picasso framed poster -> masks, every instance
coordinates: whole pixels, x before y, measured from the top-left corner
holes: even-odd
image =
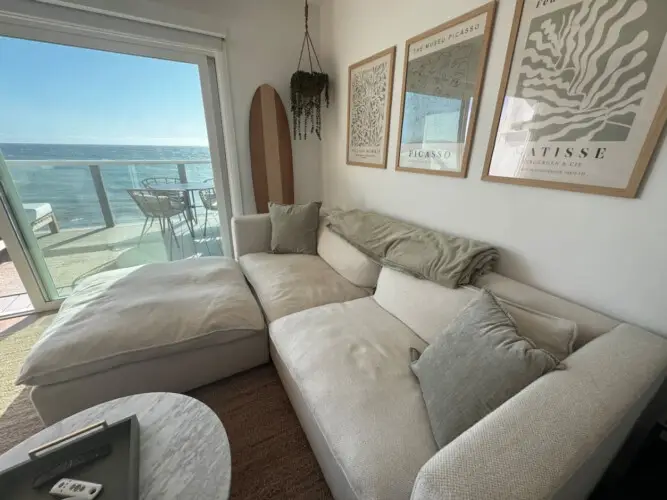
[[[395,46],[371,56],[350,66],[348,78],[348,110],[347,133],[347,164],[379,168],[386,168],[388,141],[396,48]]]
[[[478,108],[495,13],[495,1],[407,40],[405,50],[399,136],[395,170],[460,177],[466,176],[473,139]]]
[[[510,40],[483,176],[485,180],[634,198],[662,132],[667,115],[667,0],[518,0]]]

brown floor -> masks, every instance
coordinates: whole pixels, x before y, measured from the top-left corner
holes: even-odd
[[[232,454],[232,499],[307,500],[332,499],[331,494],[281,383],[273,365],[265,365],[198,389],[188,394],[209,406],[221,419],[229,437]],[[0,417],[0,454],[42,429],[42,425],[28,398],[28,390],[24,389],[14,400]],[[19,320],[0,321],[0,336],[11,334]]]
[[[273,365],[266,365],[196,390],[189,394],[212,408],[221,419],[229,436],[232,453],[232,499],[284,499],[305,500],[332,499],[331,494],[281,383]]]

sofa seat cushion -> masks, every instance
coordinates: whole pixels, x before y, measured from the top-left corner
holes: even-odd
[[[322,305],[338,302],[342,302],[368,296],[370,291],[353,284],[336,272],[319,256],[311,255],[255,253],[242,256],[239,261],[244,273],[254,289],[269,322],[290,314]]]
[[[293,314],[272,323],[268,330],[275,351],[296,385],[348,482],[358,499],[408,499],[418,471],[437,451],[418,381],[411,371],[409,353],[411,346],[422,352],[427,345],[401,322],[381,308],[372,297],[343,303],[331,304]]]
[[[238,265],[232,258],[208,257],[167,263],[159,263],[101,273],[83,280],[63,303],[58,314],[28,355],[17,380],[17,384],[38,385],[54,384],[97,373],[124,365],[233,341],[266,331],[263,317]]]

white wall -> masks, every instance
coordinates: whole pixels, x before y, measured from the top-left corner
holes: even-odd
[[[404,45],[406,39],[483,4],[485,0],[363,0],[328,0],[321,5],[321,35],[325,69],[334,78],[334,107],[323,117],[322,172],[324,202],[328,206],[357,207],[379,211],[430,227],[494,243],[502,249],[501,273],[662,334],[667,334],[667,303],[665,289],[667,273],[667,146],[657,152],[654,166],[638,199],[625,199],[485,182],[480,181],[513,13],[515,0],[500,0],[468,178],[458,179],[394,171],[393,165],[396,152]],[[350,166],[345,163],[346,142],[347,66],[391,45],[398,45],[387,170]]]
[[[193,28],[207,32],[224,33],[226,38],[236,135],[245,213],[255,213],[250,164],[248,127],[250,103],[256,88],[265,82],[275,87],[281,97],[291,123],[289,88],[290,78],[296,67],[303,37],[303,0],[67,0],[69,3],[131,15],[164,23]],[[314,138],[292,141],[293,151],[296,201],[301,202],[321,199],[320,154],[320,141]],[[319,50],[319,5],[312,5],[310,15],[310,29],[313,40]]]

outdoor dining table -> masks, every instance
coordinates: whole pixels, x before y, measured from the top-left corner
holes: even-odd
[[[189,219],[197,222],[196,215],[196,207],[193,213],[193,209],[195,206],[195,197],[194,193],[202,190],[215,188],[214,187],[213,183],[201,182],[185,182],[181,183],[173,183],[155,184],[148,187],[149,190],[165,192],[186,192],[186,211]]]

